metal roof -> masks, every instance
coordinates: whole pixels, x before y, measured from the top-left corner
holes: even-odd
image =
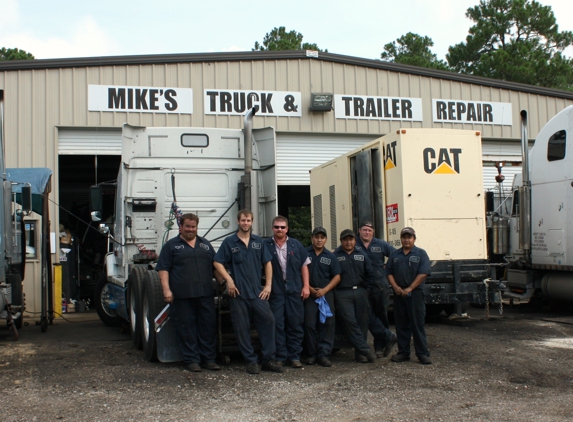
[[[384,70],[400,73],[416,75],[477,85],[504,89],[573,100],[573,92],[535,86],[446,71],[432,69],[337,54],[319,52],[317,57],[313,55],[309,56],[305,50],[296,50],[292,51],[259,51],[208,53],[173,54],[155,55],[107,56],[77,58],[0,61],[0,71],[14,71],[65,68],[134,65],[182,63],[255,61],[274,60],[317,60]]]

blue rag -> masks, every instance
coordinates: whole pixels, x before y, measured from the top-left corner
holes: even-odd
[[[314,300],[318,304],[320,315],[319,314],[320,322],[324,324],[326,320],[326,318],[334,316],[333,315],[329,305],[324,296]]]

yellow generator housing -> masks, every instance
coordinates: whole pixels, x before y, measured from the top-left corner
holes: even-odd
[[[369,220],[374,223],[377,237],[386,240],[395,247],[400,248],[400,230],[407,226],[413,227],[417,234],[417,245],[425,249],[432,260],[483,260],[487,259],[486,230],[482,168],[481,137],[479,132],[463,130],[439,129],[402,129],[371,142],[334,160],[312,169],[310,174],[311,186],[313,227],[322,226],[328,229],[330,248],[336,247],[339,243],[338,236],[343,229],[351,228],[356,231],[362,222]]]

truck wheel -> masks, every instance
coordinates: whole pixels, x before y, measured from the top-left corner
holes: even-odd
[[[146,360],[151,361],[157,361],[157,348],[155,326],[155,318],[161,311],[165,305],[163,298],[161,285],[158,273],[155,271],[147,271],[143,280],[142,299],[142,315],[141,334],[144,352]]]
[[[127,290],[129,310],[129,323],[131,338],[136,349],[142,349],[143,346],[141,333],[142,317],[142,304],[141,306],[142,297],[141,293],[143,280],[147,269],[143,267],[135,267],[131,272],[128,281],[128,290]]]
[[[12,305],[21,307],[21,316],[13,321],[15,326],[18,330],[22,328],[23,322],[24,310],[24,306],[22,280],[19,274],[6,274],[7,283],[11,286]]]
[[[105,272],[100,278],[96,286],[94,293],[94,299],[95,307],[99,317],[105,325],[112,326],[120,326],[124,320],[116,314],[115,310],[109,308],[108,304],[110,299],[109,283],[108,283]]]

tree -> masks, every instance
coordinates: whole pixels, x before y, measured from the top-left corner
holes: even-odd
[[[275,27],[271,32],[265,35],[262,46],[257,40],[252,51],[279,50],[314,50],[323,52],[315,43],[303,43],[303,35],[300,33],[294,30],[286,32],[286,27],[282,26],[278,28]],[[326,48],[324,52],[328,52]]]
[[[421,36],[414,33],[410,32],[395,41],[384,46],[385,51],[381,53],[381,59],[386,61],[428,68],[444,70],[449,70],[447,64],[442,60],[437,59],[436,54],[433,54],[430,49],[434,44],[432,39],[426,36]]]
[[[556,23],[556,19],[550,6],[544,6],[533,0],[480,0],[480,4],[467,10],[466,16],[476,23],[470,29],[466,41],[450,47],[446,57],[451,68],[459,72],[509,81],[560,89],[573,90],[573,61],[563,55],[563,50],[573,44],[573,33],[569,31],[560,32]]]
[[[0,60],[31,60],[36,58],[32,54],[20,49],[14,48],[8,48],[2,47],[0,50]]]

